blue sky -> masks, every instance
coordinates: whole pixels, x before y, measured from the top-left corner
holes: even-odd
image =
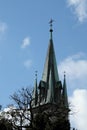
[[[87,37],[87,0],[57,0],[53,1],[47,0],[42,1],[40,0],[35,1],[33,0],[16,0],[14,1],[10,0],[8,1],[4,0],[0,0],[0,91],[0,104],[4,107],[12,102],[9,98],[9,96],[22,87],[33,87],[34,83],[35,75],[35,71],[38,70],[38,83],[41,78],[43,70],[45,59],[49,41],[49,22],[52,17],[54,19],[53,30],[54,30],[53,34],[53,38],[56,56],[56,58],[58,65],[58,69],[61,81],[63,77],[63,72],[66,71],[67,79],[68,94],[71,99],[77,98],[75,94],[77,93],[77,95],[81,94],[83,99],[87,96],[83,93],[87,93]],[[81,128],[81,126],[78,126],[78,121],[76,126]],[[87,109],[87,103],[85,103],[86,107]]]

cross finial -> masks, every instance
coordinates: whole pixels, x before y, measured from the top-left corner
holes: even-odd
[[[49,23],[50,25],[51,30],[50,28],[51,31],[52,29],[53,24],[52,24],[54,21],[52,18]]]
[[[54,20],[52,18],[49,23],[50,25],[50,36],[52,40],[52,35],[53,29],[52,28],[53,24],[52,24]]]
[[[37,72],[39,71],[35,71],[35,76],[37,80]]]
[[[66,72],[64,70],[64,79],[66,76]]]

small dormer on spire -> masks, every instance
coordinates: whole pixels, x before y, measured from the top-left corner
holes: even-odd
[[[53,29],[52,30],[54,20],[52,18],[49,23],[50,25],[50,39],[52,39],[52,35]]]

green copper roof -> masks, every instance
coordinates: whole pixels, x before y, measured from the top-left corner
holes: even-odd
[[[53,82],[52,71],[50,69],[49,82],[49,88],[47,94],[47,98],[46,102],[49,103],[53,103],[54,101],[54,86]]]
[[[54,80],[53,82],[55,82],[59,81],[59,78],[58,73],[56,60],[55,55],[53,43],[52,37],[51,37],[48,48],[46,59],[44,67],[43,75],[42,76],[42,80],[46,82],[49,82],[50,69],[52,72],[52,77],[54,77],[53,81]],[[52,35],[52,34],[51,33],[51,35]]]
[[[52,37],[52,33],[53,31],[51,27],[50,32],[50,39],[48,49],[45,63],[44,68],[43,74],[42,77],[42,81],[46,82],[47,86],[45,86],[47,90],[47,96],[46,103],[54,103],[55,101],[54,97],[55,93],[55,89],[56,85],[59,80],[58,72],[57,67],[56,59],[55,54],[53,43]]]

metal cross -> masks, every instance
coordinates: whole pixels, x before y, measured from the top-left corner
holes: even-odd
[[[39,71],[35,71],[35,75],[37,79],[37,72]]]
[[[52,18],[49,23],[51,28],[52,28],[52,24],[54,21]]]
[[[64,70],[64,77],[66,77],[66,72]]]

